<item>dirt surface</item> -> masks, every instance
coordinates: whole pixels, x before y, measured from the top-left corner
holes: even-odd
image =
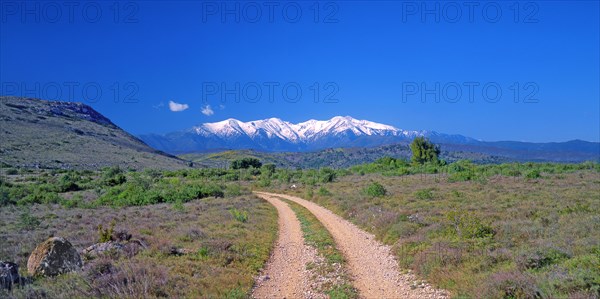
[[[287,195],[262,192],[254,192],[259,196],[273,203],[273,197],[284,198],[295,202],[303,206],[313,213],[316,217],[331,233],[339,249],[347,260],[347,264],[353,279],[354,287],[358,289],[360,297],[369,298],[447,298],[445,291],[435,289],[429,285],[421,282],[414,275],[400,273],[398,264],[391,252],[389,247],[378,242],[373,235],[366,232],[328,210],[316,204],[297,197]],[[287,213],[280,213],[280,217],[290,217]],[[290,260],[286,264],[294,262]]]
[[[301,229],[301,225],[292,209],[285,203],[279,199],[266,195],[260,195],[260,197],[266,200],[276,207],[279,217],[279,231],[277,240],[272,254],[265,268],[258,279],[252,294],[253,298],[319,298],[323,296],[314,292],[311,287],[312,285],[310,272],[306,268],[307,263],[316,261],[316,250],[304,244],[304,239]]]

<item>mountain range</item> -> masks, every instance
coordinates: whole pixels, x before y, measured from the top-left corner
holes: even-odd
[[[564,142],[536,143],[508,141],[487,142],[461,135],[448,134],[424,130],[405,130],[388,125],[365,120],[358,120],[348,116],[337,116],[327,120],[310,120],[296,124],[276,118],[244,122],[234,119],[211,123],[205,123],[187,130],[160,135],[156,134],[140,135],[141,139],[152,147],[173,154],[182,154],[231,150],[249,150],[269,152],[312,152],[335,148],[371,148],[397,144],[406,144],[416,137],[423,136],[440,145],[445,152],[468,152],[496,157],[492,160],[576,162],[589,160],[596,161],[600,160],[600,143],[575,140]]]
[[[161,150],[172,153],[185,153],[219,149],[249,149],[278,152],[283,151],[311,151],[339,147],[369,147],[395,143],[402,141],[408,141],[418,136],[424,136],[436,141],[468,143],[477,141],[461,135],[451,135],[428,131],[412,131],[400,129],[395,127],[366,120],[358,120],[348,116],[337,116],[327,120],[310,120],[295,124],[275,118],[245,122],[234,119],[230,119],[213,123],[205,123],[182,132],[175,132],[162,135],[155,134],[141,135],[140,138],[150,145]]]
[[[565,162],[600,161],[600,143],[577,140],[553,143],[499,142],[486,142],[460,135],[452,135],[429,131],[410,131],[370,121],[338,116],[328,120],[311,120],[295,124],[275,118],[247,122],[231,119],[219,122],[202,124],[184,131],[161,135],[153,134],[136,137],[123,130],[102,114],[82,103],[50,101],[29,98],[0,96],[0,167],[99,169],[108,166],[139,169],[147,168],[176,169],[192,166],[225,166],[233,159],[250,156],[285,167],[344,167],[372,161],[383,156],[389,156],[406,159],[410,157],[409,141],[418,136],[425,136],[441,146],[442,158],[450,162],[460,159],[469,159],[479,163],[494,163],[514,161],[544,161]]]

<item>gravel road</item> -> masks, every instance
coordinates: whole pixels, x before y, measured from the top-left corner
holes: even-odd
[[[420,282],[414,275],[400,273],[398,264],[391,252],[390,247],[384,245],[377,241],[373,235],[362,230],[353,224],[324,208],[312,202],[296,197],[287,195],[262,192],[255,192],[256,195],[267,200],[276,206],[279,211],[282,201],[277,202],[274,197],[284,198],[295,202],[303,206],[313,213],[316,217],[331,233],[339,249],[346,259],[353,281],[354,287],[359,290],[359,295],[364,298],[448,298],[447,293]],[[288,259],[283,264],[273,265],[272,271],[279,271],[294,272],[288,268],[304,269],[300,266],[302,260],[295,261]],[[295,216],[289,207],[284,212],[280,211],[280,221],[290,221],[281,218],[288,217],[298,222]],[[298,236],[294,236],[295,242],[303,242],[299,224],[298,225]],[[258,296],[262,298],[284,298],[280,296]],[[288,280],[300,281],[299,278],[290,276]],[[300,298],[296,295],[286,298]],[[290,281],[282,283],[290,284]]]
[[[307,264],[316,260],[316,250],[304,244],[303,235],[301,229],[301,225],[292,209],[285,203],[279,199],[266,195],[260,195],[260,197],[268,201],[277,209],[278,213],[279,232],[275,247],[265,268],[258,279],[252,295],[255,298],[312,298],[323,297],[318,294],[315,294],[311,288],[310,273],[306,268]]]

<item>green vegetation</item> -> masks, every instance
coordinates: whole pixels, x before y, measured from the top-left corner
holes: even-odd
[[[363,190],[365,194],[371,197],[381,197],[386,195],[387,191],[384,186],[377,182],[374,182],[369,185]]]
[[[462,298],[491,297],[599,297],[600,283],[600,217],[600,164],[591,162],[575,164],[534,163],[477,164],[466,160],[444,163],[431,159],[418,163],[384,156],[374,162],[345,169],[324,168],[303,170],[278,167],[270,163],[259,165],[248,160],[235,169],[137,170],[105,167],[102,171],[10,168],[0,169],[0,213],[7,216],[0,218],[0,259],[15,260],[23,269],[28,255],[35,245],[51,234],[62,234],[81,249],[109,236],[107,223],[117,218],[115,229],[125,229],[149,244],[149,249],[138,255],[107,262],[116,273],[112,278],[143,274],[156,286],[147,293],[129,294],[133,297],[245,297],[253,282],[252,278],[268,257],[276,232],[276,213],[270,205],[249,195],[251,189],[291,193],[319,203],[376,235],[379,240],[392,246],[401,266],[412,269],[422,277]],[[88,296],[109,290],[86,276],[69,276],[69,280],[36,282],[32,288],[43,289],[49,297]],[[329,288],[331,297],[344,297],[348,290],[344,285]],[[316,232],[313,241],[323,244],[329,242]],[[105,271],[99,260],[89,271]],[[66,286],[67,282],[85,292],[80,294]],[[174,249],[187,249],[181,254],[172,254]],[[86,273],[94,277],[100,274]]]
[[[241,211],[235,208],[234,208],[230,210],[231,215],[235,218],[234,219],[240,222],[244,222],[243,223],[248,221],[248,213],[245,211]]]
[[[107,242],[111,240],[112,235],[114,232],[114,228],[117,222],[113,219],[110,224],[108,228],[105,229],[102,224],[98,224],[98,236],[99,234],[98,241],[100,243]]]
[[[247,169],[251,167],[256,168],[261,168],[262,164],[259,159],[248,157],[246,158],[239,159],[231,162],[231,168],[234,169]]]
[[[282,199],[292,208],[301,224],[302,229],[306,244],[317,249],[318,254],[324,258],[324,262],[314,265],[314,271],[324,278],[325,282],[320,282],[319,290],[333,298],[358,298],[357,292],[352,286],[348,274],[345,269],[336,267],[336,264],[344,265],[344,258],[337,248],[331,235],[312,213],[302,206],[286,199]]]
[[[118,209],[102,206],[65,208],[60,205],[30,204],[25,211],[19,211],[23,208],[13,205],[0,207],[0,240],[0,260],[14,261],[20,266],[21,274],[25,276],[28,256],[34,248],[51,234],[67,238],[79,251],[99,241],[108,241],[115,232],[125,231],[147,247],[121,253],[112,252],[106,256],[95,258],[87,257],[83,271],[51,278],[36,278],[34,283],[8,291],[0,290],[0,297],[5,298],[183,298],[248,298],[254,282],[254,278],[267,260],[277,235],[277,212],[270,204],[253,196],[246,191],[242,191],[243,195],[225,198],[206,198],[183,203],[184,210],[174,210],[167,204],[123,207]],[[229,212],[236,209],[252,216],[242,222],[234,219]]]
[[[539,298],[600,297],[600,217],[600,163],[566,164],[538,163],[517,163],[480,165],[465,161],[446,164],[435,163],[413,164],[400,159],[382,158],[375,162],[352,167],[348,173],[338,171],[334,182],[317,184],[328,193],[311,192],[311,200],[330,209],[376,235],[382,242],[391,245],[402,267],[409,268],[437,286],[450,290],[456,298]],[[274,185],[269,190],[303,196],[314,187],[305,185],[295,190]],[[374,196],[366,190],[377,189],[374,182],[386,188],[386,196]]]
[[[440,153],[440,149],[439,147],[423,137],[417,137],[411,142],[410,146],[412,153],[411,159],[413,163],[419,164],[430,163],[438,163],[438,157]]]

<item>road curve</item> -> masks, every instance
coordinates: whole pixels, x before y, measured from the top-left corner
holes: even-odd
[[[428,285],[420,285],[420,287],[414,287],[416,279],[413,275],[400,273],[397,262],[391,252],[390,247],[382,244],[376,240],[374,236],[358,228],[358,227],[328,210],[312,202],[296,197],[287,195],[262,192],[253,192],[258,196],[271,202],[274,196],[293,201],[307,208],[329,231],[333,237],[339,249],[347,260],[348,267],[353,279],[354,287],[358,290],[361,297],[368,298],[447,298],[447,293],[442,290],[438,290]]]

